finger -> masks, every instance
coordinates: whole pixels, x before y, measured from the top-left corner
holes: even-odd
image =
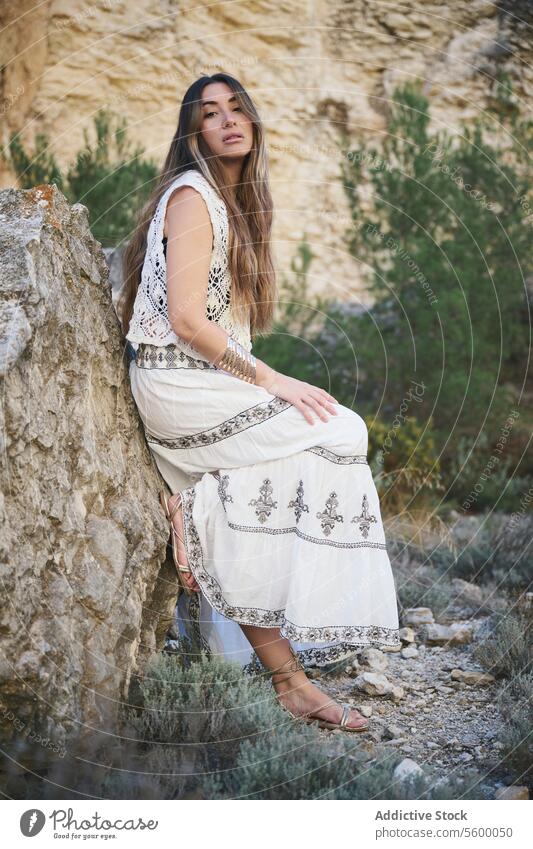
[[[314,425],[314,420],[309,411],[307,405],[300,401],[294,405],[303,413],[304,417],[309,423],[309,424]]]
[[[329,399],[327,392],[319,396],[314,396],[319,403],[331,414],[337,415],[338,411],[334,405]]]
[[[329,419],[325,412],[323,407],[320,402],[316,400],[313,396],[305,396],[304,400],[311,408],[315,410],[319,418],[323,421],[327,422]]]
[[[310,389],[311,394],[316,393],[315,397],[316,397],[322,400],[322,402],[337,403],[336,399],[324,390],[319,387],[315,387],[311,386]]]
[[[334,402],[336,402],[336,401],[335,397],[321,387],[316,386],[312,384],[308,384],[310,390],[315,391],[326,397],[330,400]]]

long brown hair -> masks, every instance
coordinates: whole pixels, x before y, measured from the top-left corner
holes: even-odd
[[[141,275],[147,244],[147,235],[150,222],[162,195],[179,174],[190,169],[197,169],[220,194],[226,203],[229,224],[228,245],[228,260],[232,283],[231,303],[234,317],[238,316],[240,307],[250,310],[250,330],[252,335],[270,331],[272,326],[276,289],[276,278],[271,251],[272,202],[268,176],[268,162],[263,127],[255,105],[241,84],[229,74],[218,72],[211,76],[205,75],[196,80],[185,93],[180,109],[177,128],[156,186],[151,196],[140,212],[137,225],[124,251],[122,263],[123,287],[119,302],[122,330],[127,335]],[[200,132],[202,113],[200,104],[204,86],[214,82],[225,82],[232,89],[243,112],[252,121],[253,133],[252,148],[243,161],[241,176],[234,197],[225,185],[224,174],[219,160],[208,147]]]

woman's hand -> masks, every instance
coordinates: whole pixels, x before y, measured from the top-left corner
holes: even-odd
[[[270,393],[290,402],[302,412],[305,418],[312,426],[315,422],[311,412],[313,409],[321,420],[329,421],[326,411],[336,416],[338,412],[333,405],[338,403],[335,398],[324,390],[306,382],[275,372],[274,377],[270,376],[262,385]]]

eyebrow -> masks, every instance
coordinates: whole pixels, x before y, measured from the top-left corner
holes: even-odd
[[[217,101],[210,100],[206,100],[201,102],[201,107],[203,107],[207,105],[218,105]],[[233,95],[228,98],[228,102],[235,101],[237,96]]]

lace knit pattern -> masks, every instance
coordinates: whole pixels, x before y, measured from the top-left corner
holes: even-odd
[[[249,323],[245,326],[234,321],[231,311],[231,278],[228,262],[228,218],[226,205],[223,199],[200,172],[190,169],[179,175],[162,195],[150,224],[147,237],[147,248],[129,329],[126,338],[137,347],[140,342],[159,346],[173,344],[186,355],[199,359],[206,359],[194,347],[176,334],[169,321],[166,282],[166,260],[163,241],[165,216],[168,201],[175,188],[184,185],[190,185],[201,194],[209,212],[213,233],[213,241],[206,302],[206,317],[219,325],[248,351],[252,348]]]

